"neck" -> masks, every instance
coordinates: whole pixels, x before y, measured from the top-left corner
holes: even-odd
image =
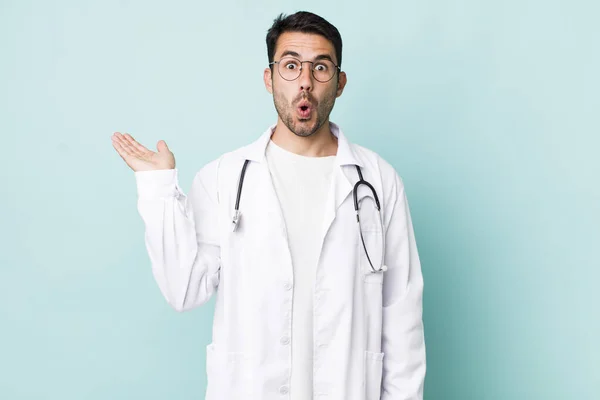
[[[271,138],[272,141],[280,147],[288,151],[301,155],[311,157],[318,157],[333,156],[337,154],[337,137],[331,133],[329,119],[313,134],[307,137],[302,137],[295,134],[289,130],[282,120],[278,118],[278,122]]]

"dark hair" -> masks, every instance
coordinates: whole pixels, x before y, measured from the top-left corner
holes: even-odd
[[[321,17],[315,14],[304,11],[300,11],[286,17],[282,12],[274,21],[267,33],[266,40],[269,63],[273,61],[277,41],[280,35],[285,32],[298,32],[316,34],[323,36],[333,44],[336,53],[337,63],[341,69],[342,55],[342,41],[341,36],[337,28]]]

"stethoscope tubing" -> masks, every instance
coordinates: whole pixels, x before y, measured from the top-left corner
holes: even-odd
[[[357,222],[359,225],[360,238],[368,261],[372,270],[371,272],[387,271],[387,267],[383,263],[384,240],[382,236],[381,244],[382,256],[382,262],[379,269],[375,269],[368,253],[360,225],[358,197],[358,188],[362,185],[367,186],[372,192],[377,208],[382,235],[383,236],[383,223],[381,213],[381,208],[378,196],[376,190],[368,181],[364,180],[360,167],[355,165],[359,176],[359,180],[355,184],[353,188],[353,201],[356,214]],[[233,231],[235,232],[239,223],[240,215],[239,207],[244,180],[247,167],[250,160],[245,160],[239,179],[233,219],[232,221],[233,225]]]

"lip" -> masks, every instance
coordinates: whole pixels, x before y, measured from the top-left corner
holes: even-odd
[[[310,101],[309,101],[305,99],[303,100],[302,100],[298,103],[296,108],[299,115],[303,118],[310,118],[312,111],[313,107]],[[306,107],[307,109],[303,111],[301,107]]]
[[[297,106],[299,108],[303,106],[308,106],[306,107],[312,108],[312,103],[307,100],[303,100],[299,102]]]

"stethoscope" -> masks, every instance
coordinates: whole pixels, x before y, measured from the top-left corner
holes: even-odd
[[[387,271],[387,266],[383,264],[384,246],[383,236],[381,239],[381,262],[379,268],[375,269],[368,253],[360,225],[358,194],[358,190],[361,185],[365,185],[371,190],[377,209],[382,236],[383,235],[383,222],[381,214],[381,208],[378,196],[375,189],[368,181],[364,180],[360,167],[355,165],[358,173],[359,179],[355,184],[353,188],[353,199],[357,222],[358,223],[361,240],[365,254],[370,265],[372,273]],[[239,223],[241,215],[239,208],[240,201],[244,178],[249,160],[245,160],[241,172],[237,190],[237,194],[233,218],[232,217],[233,232],[235,232]]]

